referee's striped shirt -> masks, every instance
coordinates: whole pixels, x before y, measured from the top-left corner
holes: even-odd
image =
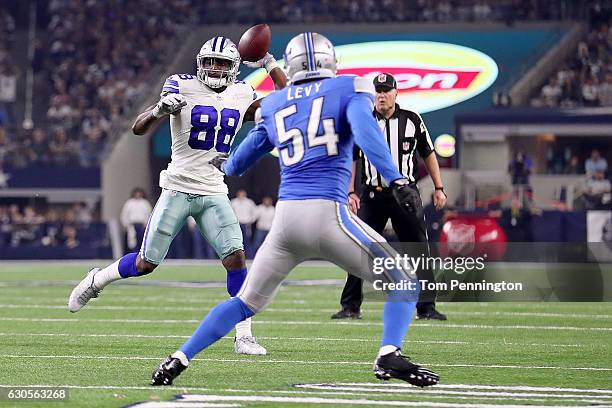
[[[394,113],[388,120],[376,111],[374,111],[375,116],[382,131],[382,137],[386,138],[393,160],[399,171],[403,175],[411,182],[417,182],[417,158],[415,151],[423,158],[427,157],[435,150],[425,123],[419,114],[410,110],[402,109],[396,103]],[[356,145],[352,158],[361,161],[362,184],[372,187],[387,187],[388,183],[383,178],[361,150]]]

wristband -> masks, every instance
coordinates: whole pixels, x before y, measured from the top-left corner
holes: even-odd
[[[354,192],[356,191],[353,191],[349,192],[348,196],[355,195],[358,197],[356,198],[360,198],[358,193]]]
[[[445,191],[444,192],[444,187],[435,187],[435,191],[440,191],[446,196],[444,197],[448,197]]]
[[[267,72],[269,73],[274,69],[279,67],[279,66],[276,60],[272,55],[271,58],[266,61],[264,66]]]

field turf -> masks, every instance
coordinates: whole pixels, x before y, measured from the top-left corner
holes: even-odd
[[[31,407],[172,407],[272,406],[276,407],[323,406],[420,406],[427,407],[558,406],[612,406],[612,303],[444,303],[438,308],[449,316],[448,322],[414,321],[403,349],[413,360],[441,373],[441,385],[423,390],[398,381],[385,383],[375,380],[370,367],[379,345],[382,303],[365,303],[362,321],[332,321],[329,316],[337,310],[344,273],[333,267],[301,266],[289,277],[293,284],[283,287],[269,309],[255,317],[254,332],[269,351],[267,356],[242,356],[234,354],[231,334],[197,357],[171,388],[154,388],[148,385],[153,368],[185,340],[212,306],[225,298],[224,273],[220,265],[189,266],[165,265],[147,277],[107,287],[99,298],[75,315],[68,312],[65,305],[70,291],[88,269],[84,264],[60,263],[0,263],[0,395],[0,406]],[[60,386],[69,388],[69,400],[56,403],[6,402],[6,393],[14,386]]]

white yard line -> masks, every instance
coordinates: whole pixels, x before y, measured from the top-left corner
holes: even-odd
[[[498,390],[521,391],[552,392],[581,392],[601,394],[608,394],[612,395],[612,389],[595,389],[573,388],[555,387],[531,386],[495,385],[467,384],[446,384],[442,383],[437,385],[432,389],[468,389],[472,390],[476,389],[485,390]],[[306,388],[311,385],[326,385],[349,386],[362,386],[378,388],[404,388],[415,389],[410,384],[401,383],[377,382],[367,383],[336,383],[328,384],[324,383],[316,384],[297,384],[296,387],[301,388]]]
[[[469,312],[453,311],[452,316],[481,316],[490,317],[494,316],[511,317],[532,317],[555,318],[582,318],[605,319],[612,320],[612,315],[592,314],[530,312]],[[133,310],[152,311],[187,311],[204,312],[203,308],[194,306],[133,306],[109,305],[93,305],[89,310],[122,310],[129,311]],[[37,309],[62,310],[67,308],[65,304],[66,299],[61,299],[61,303],[57,304],[20,304],[16,303],[4,304],[0,304],[0,308],[19,309]],[[265,310],[268,312],[291,313],[335,313],[339,309],[299,308],[276,308],[272,307]],[[362,313],[380,313],[382,308],[377,309],[362,309]],[[200,300],[199,303],[204,303],[213,305],[223,300]]]
[[[493,325],[434,323],[417,322],[412,323],[412,327],[430,327],[444,329],[451,328],[474,329],[491,329],[496,330],[503,329],[544,330],[583,331],[596,331],[607,332],[612,331],[612,327],[587,327],[565,326],[547,326],[525,325]],[[198,323],[202,320],[190,319],[116,319],[89,319],[67,318],[34,318],[12,317],[0,317],[0,321],[54,322],[96,323],[116,323],[165,324],[179,324]],[[382,326],[381,322],[311,321],[290,321],[280,320],[276,321],[262,320],[257,320],[257,324],[268,325],[315,325],[313,326],[328,325],[367,326]]]
[[[571,394],[566,392],[553,394],[549,392],[545,394],[534,392],[525,392],[515,391],[511,392],[505,391],[488,391],[452,390],[436,387],[422,391],[414,388],[396,388],[395,392],[410,393],[420,393],[425,396],[430,393],[441,394],[453,396],[458,395],[468,396],[515,397],[531,398],[538,397],[546,397],[562,399],[565,398],[583,398],[585,395],[578,393]],[[343,386],[335,384],[314,384],[302,387],[307,389],[328,390],[355,391],[381,393],[386,393],[387,389],[374,387],[352,386]],[[591,395],[588,397],[596,397],[602,399],[612,399],[612,390],[606,394],[602,395]]]
[[[279,360],[271,360],[263,357],[260,359],[251,359],[247,358],[241,359],[225,359],[195,358],[196,361],[243,363],[260,363],[283,364],[292,364],[323,365],[327,364],[336,365],[364,365],[371,366],[372,362],[340,361],[323,361]],[[1,354],[0,358],[31,359],[77,359],[122,360],[161,360],[161,357],[129,356],[113,356],[101,355],[97,356],[79,355],[29,355],[7,354]],[[550,366],[503,365],[456,364],[441,364],[432,364],[432,366],[439,367],[463,367],[505,369],[531,369],[554,370],[591,371],[612,371],[612,368],[594,367],[572,367]]]
[[[502,405],[452,402],[454,403],[420,401],[413,402],[409,401],[375,400],[363,399],[326,398],[316,397],[306,397],[262,396],[253,395],[249,396],[199,395],[187,394],[182,396],[180,401],[201,402],[219,402],[223,401],[240,402],[266,402],[284,404],[321,404],[344,405],[367,405],[390,406],[422,407],[443,408],[454,408],[458,407],[469,408],[491,408],[495,407],[514,408],[524,408],[524,405]],[[550,405],[542,406],[531,405],[530,408],[559,407]],[[156,407],[156,405],[136,405],[136,407]]]
[[[187,391],[191,392],[195,391],[206,392],[243,393],[253,394],[257,393],[276,394],[320,395],[331,396],[371,396],[370,392],[364,392],[324,391],[311,389],[305,390],[294,389],[292,390],[262,390],[240,389],[213,389],[201,387],[191,387],[169,386],[162,389],[164,390]],[[115,386],[107,385],[93,386],[71,385],[20,385],[17,387],[46,388],[52,387],[57,388],[82,389],[96,389],[107,390],[111,389],[130,390],[143,390],[150,391],[153,389],[149,386]],[[599,400],[584,400],[584,398],[575,399],[571,398],[526,398],[518,397],[510,399],[517,401],[553,401],[558,400],[584,402],[602,403],[605,401]],[[480,397],[455,395],[454,394],[453,399],[488,400],[501,400],[508,401],[507,397],[484,396]],[[389,388],[386,395],[402,395],[404,392],[396,392],[393,388]],[[434,398],[447,399],[450,397],[443,395],[431,395],[428,393],[427,398]],[[422,393],[428,391],[408,385],[408,387],[412,387],[416,393]],[[0,385],[0,388],[11,388],[16,387],[15,385]]]
[[[156,339],[186,339],[190,337],[189,335],[150,335],[128,334],[98,334],[64,333],[22,333],[0,332],[0,336],[4,336],[9,337],[14,336],[37,337],[80,337],[103,338],[133,338]],[[528,346],[543,347],[570,347],[574,348],[579,347],[586,347],[586,345],[580,344],[529,343],[499,342],[492,343],[488,342],[458,341],[431,340],[407,340],[407,343],[424,344],[438,344],[471,346],[475,345],[498,346],[515,346],[524,347]],[[340,338],[318,337],[278,337],[256,336],[260,340],[299,341],[343,342],[379,342],[378,338]],[[233,339],[233,336],[226,336],[225,339]]]

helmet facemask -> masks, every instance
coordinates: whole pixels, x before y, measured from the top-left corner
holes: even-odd
[[[200,81],[212,88],[218,88],[225,87],[233,83],[236,79],[238,72],[239,60],[232,59],[225,56],[217,55],[208,55],[198,54],[197,59],[197,76]]]

